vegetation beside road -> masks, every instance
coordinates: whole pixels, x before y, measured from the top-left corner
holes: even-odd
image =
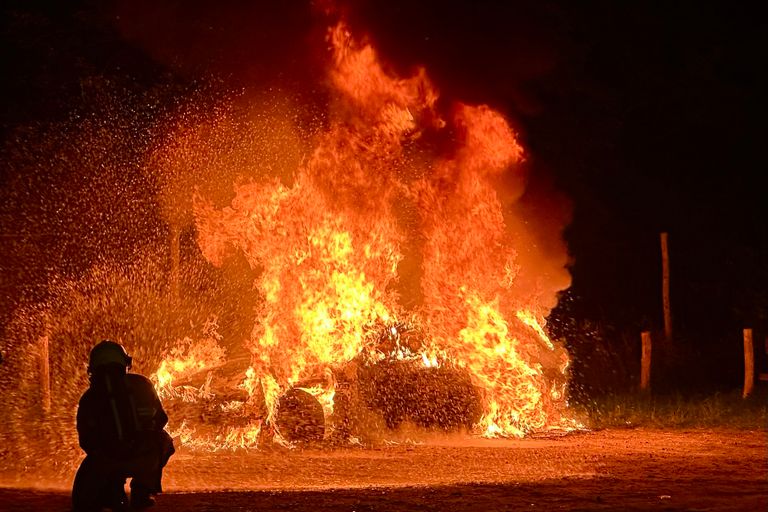
[[[719,393],[703,396],[687,396],[679,394],[657,396],[636,394],[609,395],[581,403],[572,404],[577,415],[583,415],[588,426],[593,429],[631,427],[676,428],[705,428],[768,429],[768,390],[759,387],[751,397],[743,399],[740,392]]]

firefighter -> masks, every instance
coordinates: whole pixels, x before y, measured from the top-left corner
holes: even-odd
[[[161,480],[163,468],[174,451],[172,439],[164,429],[168,418],[151,382],[144,376],[126,371],[131,367],[131,358],[120,344],[105,339],[96,345],[90,353],[88,371],[91,385],[80,399],[77,414],[77,428],[80,446],[87,453],[75,476],[72,493],[73,508],[75,512],[101,511],[103,506],[116,511],[127,510],[128,502],[124,487],[127,478],[131,478],[130,506],[135,509],[147,508],[155,503],[151,496],[162,491]]]

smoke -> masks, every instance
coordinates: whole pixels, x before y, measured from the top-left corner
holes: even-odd
[[[225,77],[232,85],[249,87],[279,82],[288,83],[307,82],[305,78],[315,70],[311,56],[312,45],[307,44],[309,38],[313,37],[316,20],[309,2],[292,0],[277,2],[262,1],[242,2],[227,0],[213,3],[202,1],[164,2],[119,0],[115,8],[117,26],[125,40],[146,52],[154,59],[180,75],[195,78],[210,75]]]

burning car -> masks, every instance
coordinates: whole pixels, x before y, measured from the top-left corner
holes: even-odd
[[[237,181],[229,206],[196,192],[193,202],[197,246],[208,264],[223,268],[234,255],[247,262],[255,278],[252,290],[257,298],[252,329],[242,343],[228,342],[226,349],[204,337],[167,354],[156,376],[158,390],[187,410],[176,428],[184,444],[220,447],[257,445],[265,436],[289,442],[355,437],[375,429],[369,411],[389,430],[408,422],[425,428],[464,429],[486,436],[520,436],[532,431],[567,426],[565,391],[568,355],[561,344],[551,341],[542,327],[559,291],[568,286],[567,257],[558,222],[531,221],[530,206],[520,200],[525,189],[524,152],[506,118],[489,107],[455,103],[447,109],[422,68],[406,79],[390,74],[370,45],[358,43],[344,22],[329,29],[329,81],[332,99],[321,129],[311,135],[306,157],[290,175],[265,172],[252,179]],[[555,205],[542,218],[560,219]]]

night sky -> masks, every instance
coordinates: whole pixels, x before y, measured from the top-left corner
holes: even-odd
[[[699,362],[691,371],[727,385],[737,383],[741,327],[755,327],[758,346],[768,332],[768,203],[761,178],[766,169],[765,139],[768,44],[764,16],[748,2],[579,2],[397,1],[357,2],[346,13],[356,33],[368,35],[390,66],[403,74],[422,64],[445,98],[490,105],[507,115],[526,147],[533,180],[550,181],[570,198],[573,218],[565,234],[572,256],[573,284],[550,319],[554,332],[572,336],[576,355],[585,350],[578,340],[587,325],[595,326],[618,352],[634,353],[641,329],[662,329],[659,232],[669,231],[673,311],[680,350]],[[306,2],[153,2],[149,1],[103,2],[61,2],[57,8],[35,1],[3,2],[0,35],[2,87],[0,118],[6,160],[23,127],[67,118],[84,104],[82,78],[95,76],[127,81],[138,91],[163,81],[183,86],[215,78],[237,87],[295,87],[321,79],[323,18]],[[3,320],[17,297],[36,282],[43,283],[58,259],[50,255],[45,237],[18,238],[34,226],[8,191],[21,181],[5,161],[2,168],[0,219]],[[26,252],[54,262],[21,274],[8,263],[21,242]]]

